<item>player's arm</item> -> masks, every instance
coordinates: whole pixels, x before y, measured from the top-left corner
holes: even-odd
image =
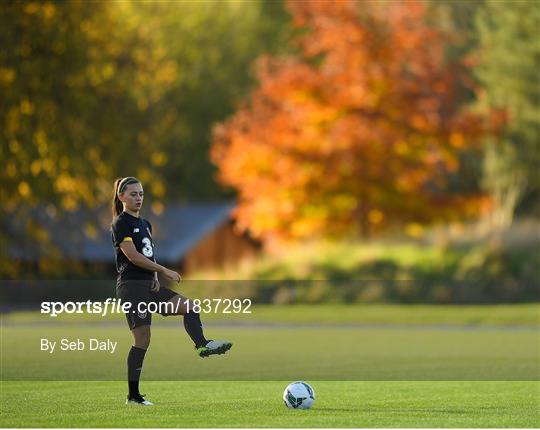
[[[165,278],[178,282],[182,279],[177,272],[170,270],[165,267],[158,264],[152,261],[137,251],[132,241],[130,240],[125,240],[120,243],[119,247],[129,260],[133,264],[146,270],[156,272],[157,277],[157,273],[161,273]]]

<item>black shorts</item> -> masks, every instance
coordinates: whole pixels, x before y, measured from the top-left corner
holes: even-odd
[[[117,284],[116,291],[117,298],[121,299],[122,303],[131,302],[131,310],[125,314],[130,329],[145,325],[151,325],[152,313],[146,310],[149,303],[155,303],[159,308],[159,304],[167,302],[178,293],[162,286],[158,292],[151,292],[153,281],[130,280],[128,281],[123,281]],[[164,310],[157,312],[164,316],[172,315]],[[137,311],[143,307],[145,311],[141,312]],[[145,303],[140,307],[139,306],[140,303]]]

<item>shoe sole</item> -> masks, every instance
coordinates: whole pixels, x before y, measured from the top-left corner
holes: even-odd
[[[199,355],[201,358],[205,358],[212,355],[220,355],[226,353],[232,347],[232,343],[225,343],[225,344],[215,349],[209,350],[211,349],[205,350],[200,352]]]
[[[154,406],[154,404],[149,404],[151,405],[136,402],[134,401],[126,401],[125,405],[129,405],[146,406]]]

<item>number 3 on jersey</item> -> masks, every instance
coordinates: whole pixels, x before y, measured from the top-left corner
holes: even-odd
[[[153,256],[153,250],[151,240],[148,238],[146,237],[142,239],[143,247],[142,251],[144,255],[145,256],[149,258]]]

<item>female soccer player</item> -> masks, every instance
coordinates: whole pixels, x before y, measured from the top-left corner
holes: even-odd
[[[146,311],[138,312],[139,303],[172,303],[166,307],[173,308],[162,312],[161,315],[183,315],[184,328],[193,341],[199,357],[225,353],[232,347],[232,343],[223,341],[207,340],[204,336],[199,314],[193,311],[188,299],[167,288],[161,287],[158,278],[158,273],[168,280],[179,282],[182,278],[178,273],[156,263],[154,256],[154,243],[152,237],[152,225],[139,215],[144,196],[142,184],[134,176],[116,180],[114,187],[112,233],[112,241],[116,251],[116,265],[118,273],[116,290],[118,298],[125,302],[132,302],[131,311],[125,315],[134,339],[134,344],[129,352],[127,361],[129,393],[125,404],[135,404],[149,406],[154,404],[144,399],[139,390],[139,381],[145,354],[150,342],[152,314]]]

